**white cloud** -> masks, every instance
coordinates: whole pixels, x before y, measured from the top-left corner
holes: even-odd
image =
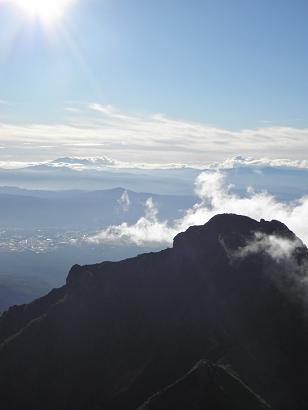
[[[273,259],[278,262],[289,260],[293,255],[296,248],[302,246],[301,240],[296,239],[292,240],[288,238],[280,237],[276,235],[266,235],[260,232],[256,232],[253,239],[244,246],[243,247],[232,252],[232,257],[239,258],[244,258],[249,255],[258,253],[262,252],[267,254]]]
[[[148,198],[146,202],[145,216],[140,218],[134,225],[129,225],[126,223],[116,226],[111,226],[93,236],[87,238],[86,240],[90,242],[97,243],[123,244],[132,243],[136,244],[140,246],[145,245],[151,245],[163,243],[169,243],[174,231],[173,227],[168,227],[167,221],[160,222],[157,217],[157,210],[153,202],[152,198]]]
[[[158,244],[171,244],[173,238],[177,233],[185,230],[192,225],[200,225],[206,223],[210,218],[219,213],[233,213],[246,215],[258,220],[262,218],[269,220],[276,219],[284,223],[301,238],[308,245],[308,226],[306,222],[308,218],[308,196],[291,203],[284,203],[280,202],[267,192],[256,192],[251,188],[245,197],[240,197],[232,192],[232,187],[226,185],[224,175],[219,172],[202,172],[196,180],[196,190],[199,200],[191,209],[187,210],[182,218],[172,221],[159,221],[155,207],[151,199],[148,199],[145,216],[139,219],[136,224],[130,225],[126,223],[116,226],[112,226],[87,239],[97,243],[134,243],[139,245]],[[274,239],[271,245],[271,250],[275,249]]]
[[[271,167],[290,168],[300,168],[304,169],[308,168],[308,160],[295,160],[283,158],[277,158],[273,159],[265,157],[260,158],[256,159],[251,157],[235,156],[236,157],[229,158],[223,161],[219,162],[214,162],[204,166],[209,169],[230,169],[244,167],[256,168],[256,171],[261,171],[257,168]]]
[[[224,247],[227,253],[231,263],[236,263],[244,260],[251,255],[268,255],[274,263],[270,263],[270,260],[263,261],[262,273],[264,273],[273,281],[278,285],[279,289],[289,297],[294,298],[301,301],[307,315],[308,302],[307,304],[308,286],[307,276],[308,268],[307,261],[297,258],[297,249],[301,248],[303,244],[299,239],[283,237],[275,235],[267,235],[261,232],[256,232],[253,238],[246,243],[243,247],[236,249],[229,249],[221,239],[221,243]]]
[[[202,122],[197,122],[174,119],[159,113],[151,115],[132,115],[120,112],[111,105],[103,105],[92,103],[85,107],[79,106],[77,112],[74,107],[69,106],[70,120],[64,123],[52,124],[20,124],[0,123],[0,143],[10,147],[13,153],[15,147],[27,143],[32,146],[32,150],[25,152],[25,161],[35,161],[41,153],[37,146],[56,146],[48,152],[49,158],[61,155],[85,156],[96,156],[99,149],[104,149],[104,154],[123,162],[143,163],[180,163],[200,165],[209,164],[214,161],[222,161],[229,157],[233,157],[241,153],[247,157],[267,158],[271,161],[277,161],[277,158],[289,158],[293,161],[301,161],[308,156],[308,148],[307,143],[308,129],[277,126],[264,126],[254,129],[245,129],[238,131],[233,131]]]

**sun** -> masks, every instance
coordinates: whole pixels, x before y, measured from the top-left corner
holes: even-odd
[[[72,0],[14,0],[14,3],[25,12],[28,16],[32,18],[36,18],[47,24],[51,24],[62,17],[66,11]]]

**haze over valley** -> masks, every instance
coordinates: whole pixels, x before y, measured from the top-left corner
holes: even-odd
[[[217,212],[235,212],[241,209],[255,218],[267,217],[273,218],[280,213],[282,220],[290,225],[305,241],[308,235],[300,219],[307,214],[305,198],[308,169],[302,164],[290,166],[282,161],[273,163],[245,159],[238,157],[222,163],[193,168],[173,166],[155,168],[148,166],[121,167],[111,160],[106,164],[106,158],[79,158],[67,157],[40,164],[1,168],[0,179],[4,184],[0,188],[0,252],[2,260],[0,283],[14,291],[2,307],[7,307],[20,301],[29,301],[50,289],[63,283],[70,267],[75,263],[82,264],[104,260],[117,260],[150,250],[161,249],[171,243],[174,235],[191,225],[205,223]],[[29,282],[28,291],[20,300],[20,292],[15,292],[16,287],[24,282],[25,276]],[[117,185],[121,182],[127,186],[121,188]],[[6,275],[12,275],[12,285]],[[47,183],[50,189],[42,189]],[[130,187],[135,187],[138,191],[131,191]],[[7,186],[8,181],[16,186]]]

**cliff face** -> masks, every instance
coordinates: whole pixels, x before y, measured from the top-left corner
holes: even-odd
[[[7,410],[33,409],[60,410],[136,409],[144,403],[144,409],[171,409],[167,397],[180,398],[182,393],[192,409],[204,408],[206,402],[216,409],[269,408],[260,396],[275,409],[305,410],[308,397],[306,382],[308,374],[306,348],[308,340],[303,277],[308,259],[308,250],[286,226],[277,221],[255,221],[249,218],[235,215],[218,215],[203,226],[190,228],[175,238],[173,248],[114,263],[109,262],[83,267],[76,265],[71,269],[65,286],[30,304],[12,308],[0,318],[0,394],[3,407]],[[220,372],[220,378],[207,379],[195,377],[201,359]],[[159,406],[152,396],[160,391]],[[248,395],[256,407],[247,406]]]

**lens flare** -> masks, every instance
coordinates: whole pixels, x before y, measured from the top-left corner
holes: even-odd
[[[15,5],[16,5],[25,12],[28,16],[32,18],[36,18],[47,24],[50,24],[59,19],[62,18],[72,0],[14,0]]]

